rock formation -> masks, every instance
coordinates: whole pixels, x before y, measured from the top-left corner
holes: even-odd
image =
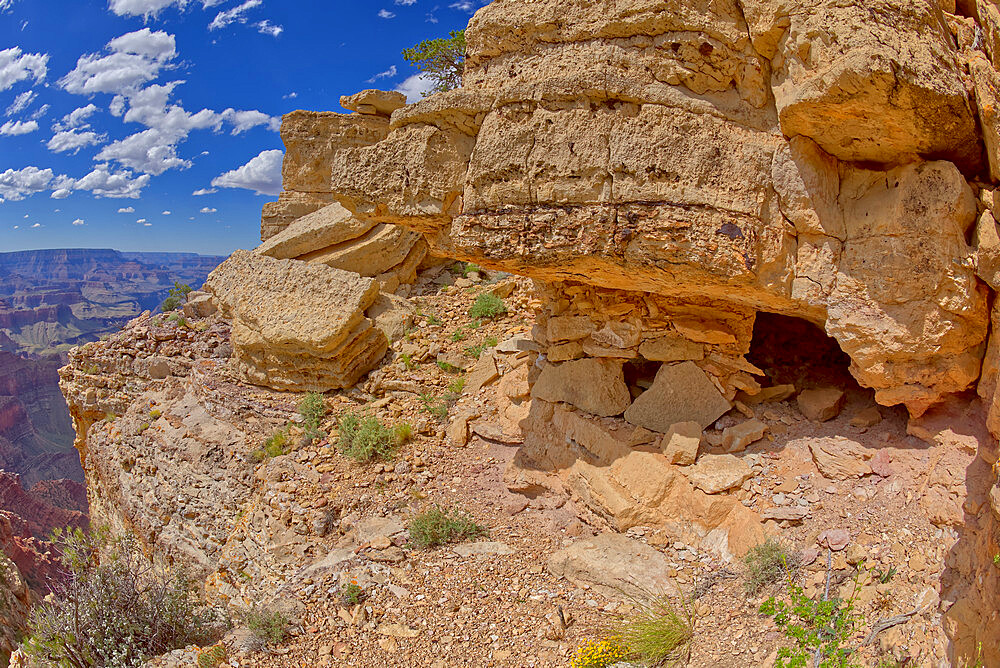
[[[316,207],[333,200],[372,224],[395,224],[423,233],[433,255],[453,257],[537,279],[542,302],[534,334],[544,354],[523,455],[561,471],[580,462],[555,423],[568,407],[593,425],[597,416],[624,415],[624,422],[663,432],[670,421],[712,423],[741,393],[753,397],[769,381],[747,359],[756,313],[775,313],[817,323],[850,357],[852,375],[884,405],[904,405],[915,418],[950,395],[979,386],[998,434],[995,337],[989,338],[996,233],[991,178],[997,178],[997,128],[993,106],[995,12],[987,2],[941,8],[934,3],[815,3],[803,8],[764,2],[676,7],[645,0],[634,3],[497,0],[472,18],[463,87],[384,115],[290,114],[284,122],[286,195],[265,213],[265,226],[309,197]],[[600,387],[579,387],[576,369],[588,359],[604,382]],[[669,399],[670,380],[699,386],[697,401]],[[957,633],[981,639],[998,637],[995,619]],[[662,420],[651,414],[665,404],[679,407]],[[595,498],[597,506],[614,515],[614,502]],[[628,491],[631,477],[621,473],[616,482]]]
[[[916,504],[943,543],[940,603],[954,661],[1000,662],[999,571],[1000,505],[995,438],[962,432],[954,405],[980,410],[968,391],[982,397],[985,424],[1000,437],[999,240],[992,183],[1000,177],[1000,138],[995,107],[1000,15],[989,3],[816,2],[798,6],[761,1],[689,4],[655,1],[495,0],[470,22],[464,86],[405,107],[397,95],[368,91],[342,100],[352,114],[297,111],[284,117],[283,194],[263,210],[261,249],[237,252],[211,275],[206,287],[219,309],[200,331],[136,320],[117,338],[76,350],[63,374],[96,513],[119,529],[132,528],[165,559],[193,563],[219,595],[235,597],[234,572],[253,582],[261,568],[254,555],[307,554],[308,509],[293,502],[290,482],[274,491],[261,480],[324,480],[305,464],[323,456],[317,451],[252,467],[246,461],[257,426],[246,419],[266,403],[246,383],[283,390],[350,388],[384,358],[389,338],[375,322],[377,296],[411,280],[425,255],[455,258],[534,280],[532,338],[514,337],[470,363],[409,342],[393,345],[404,368],[414,356],[447,369],[470,366],[468,402],[440,438],[461,448],[473,432],[494,442],[521,444],[504,475],[504,485],[535,503],[555,491],[616,531],[655,531],[724,560],[742,555],[781,523],[802,522],[814,501],[789,507],[778,501],[754,510],[769,453],[746,449],[793,424],[801,431],[837,418],[846,401],[842,389],[803,383],[750,354],[769,341],[809,354],[828,338],[846,355],[851,376],[883,406],[905,406],[909,433],[936,448]],[[791,443],[837,495],[835,482],[892,477],[891,455],[838,434]],[[359,391],[396,393],[373,402],[382,407],[422,388],[386,377],[384,366]],[[869,403],[850,422],[859,431],[880,423],[883,413]],[[780,483],[821,498],[808,474]],[[500,417],[492,428],[475,421],[487,409]]]

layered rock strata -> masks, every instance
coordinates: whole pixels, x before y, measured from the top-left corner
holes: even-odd
[[[382,358],[388,347],[386,336],[364,313],[377,300],[379,284],[375,280],[320,264],[291,260],[280,260],[248,251],[237,251],[209,276],[204,288],[213,294],[223,315],[232,323],[231,343],[241,376],[248,382],[280,389],[324,391],[352,386]]]
[[[463,87],[394,111],[387,123],[382,115],[291,114],[286,119],[285,199],[265,212],[265,227],[296,198],[338,202],[361,219],[421,231],[432,253],[536,278],[542,299],[535,339],[542,350],[525,450],[561,470],[582,457],[553,425],[567,408],[594,427],[608,420],[663,431],[655,411],[680,403],[670,390],[671,381],[699,388],[694,408],[669,413],[707,426],[740,392],[751,398],[769,381],[745,361],[755,314],[762,311],[803,319],[821,326],[851,358],[851,374],[884,405],[904,405],[915,418],[953,393],[979,386],[996,433],[997,358],[990,322],[997,238],[991,188],[981,178],[997,178],[995,100],[997,15],[993,5],[879,2],[784,5],[766,2],[684,5],[643,0],[633,3],[496,0],[472,18]],[[965,619],[956,636],[984,641],[996,658],[997,618]],[[581,373],[607,381],[591,392],[578,384]],[[995,536],[996,521],[983,516],[983,533]],[[632,477],[615,480],[627,492]],[[998,573],[977,571],[992,583]]]

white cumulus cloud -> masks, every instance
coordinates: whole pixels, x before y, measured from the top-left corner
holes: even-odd
[[[89,191],[97,197],[137,199],[141,194],[142,189],[148,184],[151,178],[147,173],[135,177],[131,171],[123,170],[112,172],[108,164],[104,163],[96,166],[94,170],[82,178],[75,181],[72,189]]]
[[[62,123],[68,128],[85,127],[87,125],[84,121],[97,111],[98,107],[92,103],[82,107],[80,107],[63,117]]]
[[[33,120],[25,122],[19,121],[8,121],[0,126],[0,135],[13,136],[29,134],[39,129],[38,123]]]
[[[72,223],[73,226],[81,226],[85,225],[85,221],[82,219],[77,218],[79,219],[75,219]]]
[[[25,53],[17,46],[0,51],[0,91],[7,90],[18,82],[30,78],[37,82],[45,79],[47,72],[48,55],[39,53],[33,54]]]
[[[434,84],[430,78],[423,74],[416,74],[409,77],[400,84],[395,90],[406,95],[407,102],[412,104],[420,100],[432,91]]]
[[[134,213],[135,209],[134,208],[130,206],[128,207],[119,208],[117,212],[120,213]]]
[[[116,161],[125,166],[147,174],[159,175],[170,169],[190,167],[192,163],[177,156],[175,143],[182,138],[153,128],[135,134],[105,146],[94,158],[99,161]]]
[[[156,78],[177,54],[174,36],[162,31],[153,32],[147,27],[111,40],[106,46],[109,55],[85,54],[78,59],[76,67],[59,81],[60,85],[69,92],[77,94],[108,93],[121,93],[135,88]]]
[[[47,147],[50,151],[58,153],[69,152],[76,154],[81,148],[102,143],[107,138],[92,131],[79,131],[74,129],[56,132],[48,142]]]
[[[202,207],[204,208],[200,209],[200,213],[205,214],[216,213],[218,209],[207,207]]]
[[[0,198],[14,201],[21,200],[28,196],[47,190],[56,178],[51,169],[40,169],[34,166],[29,166],[18,170],[8,169],[0,174]]]
[[[172,214],[173,213],[169,210],[164,210],[161,215],[168,216]]]
[[[215,188],[204,188],[196,190],[191,194],[194,196],[202,196],[216,193],[219,191]]]
[[[259,194],[272,195],[278,195],[281,190],[281,170],[283,158],[283,150],[264,150],[244,165],[234,170],[229,171],[215,178],[211,183],[212,187],[239,188],[252,190]]]

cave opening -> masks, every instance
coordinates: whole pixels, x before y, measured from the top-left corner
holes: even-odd
[[[745,359],[765,372],[767,378],[757,378],[762,386],[793,384],[799,390],[825,386],[835,386],[845,390],[860,389],[858,384],[849,371],[850,357],[841,350],[838,343],[817,325],[799,318],[764,312],[759,312],[756,317],[750,349]]]

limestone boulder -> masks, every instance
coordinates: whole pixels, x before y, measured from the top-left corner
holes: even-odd
[[[871,468],[867,462],[873,454],[857,442],[838,436],[809,439],[808,446],[814,461],[821,474],[828,479],[839,480],[858,478],[871,473]]]
[[[678,364],[662,364],[651,387],[640,395],[625,412],[625,419],[632,424],[663,433],[667,433],[672,425],[681,422],[695,422],[705,429],[732,407],[702,369],[692,362],[685,362]]]
[[[299,258],[309,253],[333,247],[360,237],[376,226],[375,221],[356,218],[339,204],[334,203],[297,219],[281,232],[267,239],[256,249],[258,253],[278,259],[290,259]]]
[[[564,402],[598,416],[612,416],[622,414],[629,406],[631,397],[625,383],[621,361],[588,358],[556,364],[550,364],[543,369],[532,391],[532,396],[551,402]]]
[[[671,426],[662,438],[662,452],[669,462],[681,466],[695,464],[702,439],[702,426],[696,422],[681,422]]]
[[[579,584],[588,584],[607,596],[614,598],[629,596],[643,597],[652,592],[661,595],[675,594],[677,590],[669,576],[670,564],[664,555],[646,544],[616,533],[603,533],[594,537],[578,540],[569,546],[554,553],[548,561],[548,570],[553,574]]]
[[[799,409],[805,417],[813,421],[822,422],[835,418],[840,413],[846,398],[845,391],[832,387],[825,387],[805,390],[800,393],[796,399]]]
[[[406,95],[395,91],[384,91],[373,89],[368,89],[358,93],[340,98],[340,105],[346,109],[362,114],[389,117],[396,110],[406,106]]]
[[[977,222],[973,239],[973,244],[976,250],[976,275],[994,290],[1000,289],[1000,235],[994,215],[990,210],[984,210],[980,215]]]
[[[210,275],[206,285],[232,323],[231,344],[241,373],[248,382],[281,389],[326,391],[353,385],[379,361],[387,350],[387,338],[364,313],[378,297],[378,286],[375,280],[321,265],[289,260],[278,260],[248,251],[237,251]]]
[[[729,454],[717,455],[706,454],[699,458],[696,464],[685,469],[684,474],[693,485],[707,494],[717,494],[742,485],[747,480],[753,476],[750,466],[741,459]]]
[[[894,163],[900,154],[943,156],[972,170],[980,160],[974,117],[967,98],[952,36],[937,4],[890,1],[848,4],[827,0],[798,5],[771,0],[752,0],[743,4],[754,49],[772,61],[771,84],[783,134],[790,137],[801,135],[812,139],[828,153],[843,160]]]
[[[768,430],[768,425],[760,420],[756,419],[751,419],[723,430],[723,448],[728,452],[740,452],[746,449],[750,445],[762,439]]]

